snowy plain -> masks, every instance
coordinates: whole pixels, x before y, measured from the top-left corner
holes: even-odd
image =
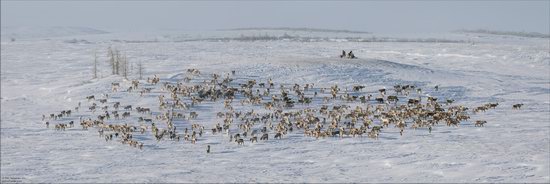
[[[428,35],[422,37],[467,41],[455,43],[421,42],[353,42],[344,40],[303,42],[288,40],[266,41],[221,41],[205,40],[183,41],[178,38],[205,38],[239,37],[239,31],[214,31],[206,33],[111,33],[46,37],[19,38],[12,43],[8,37],[2,37],[1,50],[1,177],[21,177],[23,182],[50,182],[54,183],[95,182],[333,182],[529,182],[550,183],[550,41],[545,38],[447,33]],[[104,142],[93,129],[83,130],[78,126],[62,132],[46,128],[40,116],[75,107],[79,101],[87,105],[84,96],[108,93],[123,104],[133,104],[156,107],[156,96],[141,98],[135,94],[111,93],[110,82],[130,83],[117,76],[111,76],[106,60],[109,45],[124,52],[133,64],[131,79],[136,79],[136,63],[143,62],[146,77],[157,75],[163,80],[179,80],[188,68],[198,68],[203,74],[224,73],[236,70],[236,77],[243,80],[254,79],[265,82],[271,77],[275,82],[288,85],[314,83],[316,88],[337,85],[349,89],[353,85],[365,85],[367,93],[375,94],[379,88],[390,88],[397,84],[413,84],[423,89],[423,93],[443,99],[455,99],[457,104],[473,107],[488,103],[499,103],[498,108],[479,114],[472,114],[472,121],[464,122],[458,127],[437,126],[430,135],[426,129],[406,129],[402,137],[397,128],[390,127],[382,132],[379,140],[355,137],[314,139],[296,131],[281,139],[255,143],[246,142],[243,147],[229,141],[227,135],[206,133],[194,144],[171,141],[156,142],[150,134],[137,137],[146,143],[142,151],[116,142]],[[214,115],[224,108],[222,104],[211,102],[196,107],[200,117],[195,121],[205,125],[207,129],[222,121]],[[100,79],[92,79],[93,54],[96,50],[100,60]],[[352,50],[359,59],[339,59],[340,50]],[[282,35],[281,31],[267,31],[255,30],[244,34],[259,34]],[[329,33],[305,32],[301,35],[329,37]],[[485,127],[474,127],[473,120],[487,120]],[[190,121],[176,123],[179,130],[190,126]],[[521,110],[512,110],[512,104],[525,103]],[[212,154],[205,154],[206,144],[212,145]],[[84,109],[73,117],[91,115]],[[371,33],[351,36],[372,37]],[[321,104],[320,100],[310,105],[315,107]],[[435,85],[441,86],[438,91],[433,90]],[[131,43],[119,40],[136,40]],[[339,38],[349,37],[349,32]]]

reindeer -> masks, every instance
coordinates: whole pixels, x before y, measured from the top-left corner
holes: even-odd
[[[236,140],[237,142],[239,138],[240,140],[240,134],[236,133],[238,134],[234,135],[235,142]]]
[[[383,130],[383,126],[372,126],[374,127],[370,130],[376,132],[380,132],[381,130],[382,128]]]
[[[125,112],[122,114],[122,118],[126,118],[130,116],[130,112]]]
[[[200,73],[201,72],[197,69],[188,69],[187,72],[193,75],[199,75]]]
[[[416,99],[408,99],[408,105],[415,105],[420,103],[420,100]]]
[[[96,106],[92,106],[88,108],[90,109],[89,110],[93,112],[95,112],[96,108]],[[53,114],[52,113],[52,115],[53,115]]]
[[[371,138],[375,139],[376,141],[378,139],[379,133],[378,131],[370,130],[372,131],[368,132],[368,137]]]
[[[483,127],[485,123],[486,125],[487,121],[483,120],[477,120],[475,123],[475,127]]]
[[[239,139],[235,141],[239,144],[237,145],[244,145],[244,140],[243,139]]]
[[[275,134],[274,138],[277,139],[281,139],[282,138],[282,134],[279,132]]]
[[[396,101],[399,101],[398,97],[396,96],[391,95],[387,97],[387,101],[392,102],[392,101],[396,103],[398,102]]]
[[[113,106],[117,111],[120,105],[120,102],[115,102],[113,105]]]
[[[451,99],[447,99],[446,102],[447,106],[448,105],[452,104],[455,100]],[[498,105],[498,104],[497,103],[497,105]],[[495,107],[496,107],[496,106],[495,105]]]
[[[258,141],[256,136],[252,136],[254,137],[250,138],[250,141],[253,143]]]
[[[267,142],[268,138],[268,134],[266,133],[265,133],[260,137],[260,140],[266,140]]]
[[[198,113],[196,112],[190,112],[189,119],[196,119],[198,117]]]
[[[359,85],[355,86],[353,86],[353,91],[357,92],[363,90],[361,89],[365,88],[365,86]]]
[[[92,96],[88,96],[85,98],[89,101],[91,100],[95,100],[95,99],[94,95],[90,95]]]
[[[500,103],[490,103],[488,104],[487,104],[489,108],[491,108],[495,109],[499,104]]]
[[[149,108],[136,107],[136,110],[140,113],[147,113],[145,112],[150,113],[151,112]]]
[[[488,108],[484,106],[482,106],[474,108],[473,112],[474,110],[474,114],[475,113],[482,111],[485,112]]]
[[[519,104],[515,104],[513,105],[513,109],[521,109],[521,107],[525,104],[521,103]]]
[[[191,143],[194,144],[195,144],[197,139],[195,135],[193,135],[191,139]]]
[[[111,87],[113,92],[117,92],[117,91],[120,86],[120,84],[118,83],[111,83]]]

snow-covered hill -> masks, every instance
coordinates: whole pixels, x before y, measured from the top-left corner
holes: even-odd
[[[65,38],[9,42],[1,41],[1,177],[18,177],[24,182],[291,182],[531,182],[550,182],[550,59],[547,40],[534,38],[524,39],[494,37],[476,38],[452,34],[443,37],[459,37],[464,40],[479,39],[476,43],[314,42],[261,41],[255,42],[211,42],[207,41],[126,43],[109,41],[121,38],[114,34],[74,37],[91,41],[86,44],[71,43]],[[110,94],[110,103],[117,101],[124,105],[151,107],[155,116],[159,113],[157,96],[163,92],[160,85],[154,87],[153,93],[140,97],[139,93],[111,92],[111,83],[118,82],[126,88],[131,83],[118,76],[111,76],[106,56],[109,45],[124,52],[132,63],[130,79],[137,79],[137,62],[143,63],[145,77],[159,76],[162,81],[179,81],[187,75],[186,69],[195,68],[201,71],[201,75],[192,80],[190,84],[198,84],[215,73],[222,74],[235,70],[236,83],[254,79],[265,83],[271,77],[276,84],[284,84],[289,88],[295,84],[315,83],[315,90],[335,85],[350,90],[353,85],[365,85],[364,94],[377,95],[380,88],[392,89],[395,84],[410,84],[422,89],[422,95],[455,100],[455,104],[473,107],[488,103],[499,103],[498,107],[483,113],[471,114],[472,120],[464,122],[458,127],[436,126],[430,134],[426,128],[407,128],[402,137],[393,125],[382,131],[378,140],[361,137],[330,138],[318,139],[304,136],[302,131],[291,132],[282,139],[263,141],[238,145],[223,134],[213,134],[208,130],[223,120],[215,116],[223,108],[222,102],[206,102],[190,109],[199,113],[198,119],[177,121],[175,125],[180,134],[193,123],[203,124],[207,131],[195,144],[165,140],[157,142],[150,132],[143,135],[135,134],[136,139],[144,143],[142,150],[98,137],[97,129],[84,130],[78,125],[65,131],[55,131],[52,125],[99,115],[88,111],[89,103],[84,96]],[[80,111],[61,121],[53,121],[48,130],[42,120],[42,114],[58,113],[62,110],[73,109],[80,101],[83,106]],[[101,78],[92,80],[93,52],[98,51]],[[342,50],[352,50],[359,59],[342,59],[338,57]],[[136,115],[117,123],[139,124]],[[471,121],[487,120],[485,127],[475,127]],[[309,106],[318,108],[323,103],[320,97]],[[512,110],[512,104],[525,103],[521,110]],[[235,103],[235,108],[245,110],[248,106]],[[213,151],[206,155],[206,145],[210,145]],[[133,34],[132,38],[139,38],[139,34]],[[343,103],[335,100],[332,105]],[[300,104],[295,108],[307,108]]]

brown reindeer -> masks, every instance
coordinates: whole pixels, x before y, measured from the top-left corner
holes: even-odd
[[[260,137],[260,140],[268,140],[268,135],[269,134],[265,133]]]
[[[282,134],[279,132],[275,134],[274,138],[277,139],[281,139],[282,138]]]
[[[237,141],[238,145],[244,145],[244,140],[242,139],[238,139]]]
[[[257,142],[257,137],[256,136],[252,136],[254,137],[250,138],[250,140],[252,143]]]
[[[519,104],[515,104],[513,105],[513,109],[521,109],[521,107],[525,104],[521,103]]]
[[[485,123],[486,125],[487,121],[483,120],[477,120],[475,123],[475,127],[483,127]]]

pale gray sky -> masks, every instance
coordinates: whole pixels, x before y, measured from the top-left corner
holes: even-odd
[[[101,29],[123,29],[134,30],[169,29],[206,30],[246,27],[302,27],[344,29],[377,32],[441,32],[463,28],[470,29],[484,28],[494,30],[517,31],[534,31],[544,33],[550,33],[550,0],[548,1],[420,1],[307,1],[295,2],[285,1],[281,2],[269,1],[260,2],[242,1],[210,1],[206,2],[192,1],[117,1],[113,2],[101,1],[82,1],[78,2],[58,1],[43,2],[39,1],[1,1],[1,26],[83,26]]]

